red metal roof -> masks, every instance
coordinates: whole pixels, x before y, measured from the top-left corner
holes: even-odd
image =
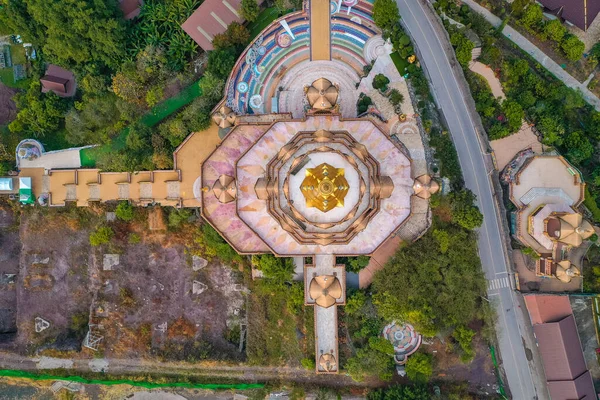
[[[570,315],[557,322],[546,323],[534,325],[534,331],[538,344],[542,358],[546,375],[547,381],[564,381],[573,380],[588,370],[587,369],[584,358],[573,315]]]
[[[214,36],[225,32],[228,25],[234,22],[242,22],[242,19],[238,11],[242,0],[207,0],[182,24],[182,28],[203,50],[213,50],[212,42]]]
[[[52,91],[61,97],[70,97],[75,94],[76,84],[73,73],[56,65],[50,64],[46,71],[46,75],[39,80],[42,86],[42,92],[45,93]]]
[[[555,322],[560,320],[567,316],[572,314],[572,310],[570,304],[568,296],[548,295],[526,295],[524,297],[530,316],[533,325],[549,322]]]

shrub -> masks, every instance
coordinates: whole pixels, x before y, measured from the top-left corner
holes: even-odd
[[[390,80],[385,75],[381,74],[377,74],[374,78],[372,84],[373,87],[383,92],[387,91],[387,85],[389,84]]]
[[[396,89],[392,89],[390,93],[389,98],[390,102],[395,106],[399,105],[400,104],[404,101],[404,96]]]
[[[316,367],[315,359],[311,358],[303,358],[301,361],[301,365],[306,369],[310,371],[314,371]]]
[[[372,102],[371,98],[363,94],[361,94],[357,103],[357,112],[359,115],[367,111],[369,106],[373,103]]]
[[[131,233],[129,234],[128,243],[131,244],[137,244],[141,242],[141,236],[136,233]]]
[[[91,233],[89,237],[89,241],[92,246],[99,246],[103,244],[109,243],[114,235],[114,231],[110,227],[106,226],[101,226],[95,231]]]
[[[471,362],[475,356],[475,352],[473,346],[473,338],[475,335],[475,331],[463,326],[459,326],[454,330],[453,337],[457,342],[462,351],[461,358],[460,356],[462,362],[467,363]]]
[[[123,201],[118,204],[118,205],[115,212],[116,216],[121,220],[128,222],[134,219],[134,207],[127,201]]]
[[[585,45],[576,35],[570,34],[565,37],[561,44],[561,47],[567,58],[571,61],[576,61],[580,59],[583,55],[585,49]]]
[[[172,229],[177,229],[191,217],[192,213],[189,209],[183,209],[172,208],[168,215],[168,227]]]

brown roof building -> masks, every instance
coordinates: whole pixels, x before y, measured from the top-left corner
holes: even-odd
[[[584,399],[589,400],[597,398],[591,376],[586,365],[572,310],[567,296],[549,296],[529,295],[524,297],[533,325],[534,332],[543,362],[549,392],[552,400],[561,400]]]
[[[76,86],[75,78],[73,73],[56,65],[50,64],[47,69],[46,73],[40,80],[42,87],[42,92],[45,93],[51,91],[61,97],[71,97],[75,94]]]
[[[136,17],[140,14],[141,10],[141,6],[143,5],[143,0],[119,0],[119,7],[123,13],[125,20],[130,20]]]
[[[213,50],[212,42],[215,36],[225,32],[229,24],[233,22],[242,22],[242,18],[238,11],[242,0],[205,0],[201,5],[182,25],[182,29],[204,50]]]
[[[600,11],[600,0],[537,0],[549,12],[557,16],[563,20],[585,31],[587,30]]]

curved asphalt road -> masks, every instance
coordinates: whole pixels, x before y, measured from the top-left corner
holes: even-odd
[[[510,283],[513,279],[505,252],[504,243],[498,221],[498,210],[493,194],[488,170],[485,160],[486,155],[482,150],[477,131],[464,96],[451,67],[449,58],[445,50],[449,45],[447,38],[437,31],[435,17],[427,5],[420,2],[427,0],[397,0],[403,23],[417,47],[421,62],[427,71],[435,99],[446,120],[458,154],[466,186],[476,194],[479,207],[484,216],[484,222],[479,232],[478,244],[481,261],[489,285],[488,294],[498,313],[497,329],[501,359],[512,398],[522,400],[547,398],[543,374],[534,362],[529,362],[525,352],[527,346],[530,360],[536,355],[531,351],[537,352],[533,341],[530,324],[519,295],[513,292]]]

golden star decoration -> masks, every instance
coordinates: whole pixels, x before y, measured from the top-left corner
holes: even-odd
[[[306,176],[302,183],[300,188],[306,200],[306,206],[316,208],[323,212],[327,212],[336,207],[344,207],[344,199],[349,189],[349,185],[345,177],[345,170],[342,168],[336,168],[326,163],[323,163],[314,168],[306,168]]]

